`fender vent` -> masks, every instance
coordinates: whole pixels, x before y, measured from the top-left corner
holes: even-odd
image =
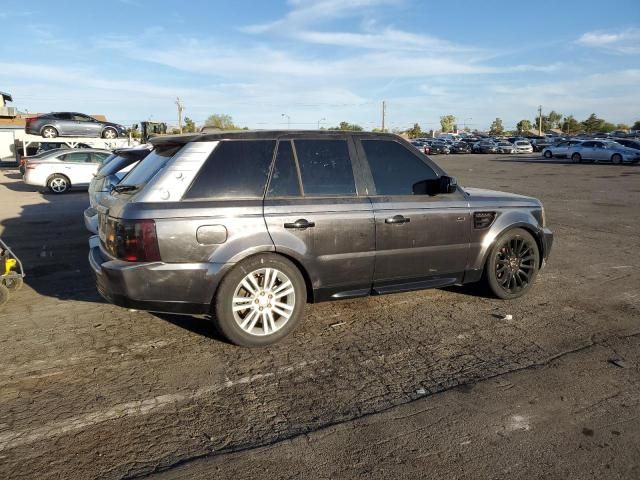
[[[496,216],[495,212],[474,212],[474,229],[485,229],[491,226]]]

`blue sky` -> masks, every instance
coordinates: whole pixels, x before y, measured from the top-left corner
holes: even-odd
[[[391,0],[175,1],[114,0],[109,2],[59,0],[54,10],[51,2],[3,0],[0,14],[3,36],[0,46],[0,90],[12,92],[16,107],[38,112],[67,110],[106,114],[113,121],[129,124],[150,118],[176,124],[175,97],[182,97],[186,115],[201,123],[210,113],[229,113],[238,124],[252,128],[286,128],[285,114],[290,115],[292,127],[312,128],[335,125],[344,120],[372,128],[380,125],[380,101],[387,100],[388,126],[403,129],[418,121],[424,129],[437,127],[440,115],[455,114],[459,123],[485,129],[498,116],[508,129],[521,119],[534,119],[538,105],[583,119],[592,112],[611,121],[629,123],[640,119],[640,4],[638,0],[596,1],[539,1],[535,2]]]

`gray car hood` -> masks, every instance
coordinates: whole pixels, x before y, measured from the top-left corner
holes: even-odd
[[[477,206],[481,206],[485,207],[492,206],[505,207],[522,206],[526,207],[537,206],[541,206],[540,201],[536,198],[505,192],[476,188],[470,188],[464,187],[463,190],[472,207]]]

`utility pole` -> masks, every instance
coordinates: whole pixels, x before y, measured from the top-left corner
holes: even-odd
[[[287,129],[290,130],[290,124],[291,126],[290,117],[288,114],[283,113],[282,112],[281,117],[286,117],[287,119]]]
[[[178,116],[178,120],[179,130],[181,134],[183,133],[182,120],[182,113],[184,108],[181,100],[178,96],[175,102],[176,106],[177,104]]]
[[[381,129],[384,134],[385,131],[385,125],[386,107],[386,101],[383,100],[382,105],[382,118]]]
[[[326,118],[324,117],[320,119],[319,119],[317,123],[318,126],[317,127],[319,131],[320,127],[321,122],[326,121]]]
[[[538,120],[539,132],[539,136],[542,136],[542,107],[543,106],[539,105],[538,112],[539,113]]]

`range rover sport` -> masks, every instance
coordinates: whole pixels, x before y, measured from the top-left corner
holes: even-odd
[[[211,315],[220,330],[231,342],[247,347],[275,343],[291,332],[301,320],[305,303],[398,292],[484,281],[500,299],[515,299],[529,290],[550,252],[554,234],[546,227],[543,205],[537,199],[513,194],[463,187],[409,143],[396,135],[353,132],[243,131],[160,137],[151,140],[155,148],[96,207],[99,214],[99,235],[91,238],[89,260],[96,276],[97,288],[106,300],[121,306],[151,311]]]

